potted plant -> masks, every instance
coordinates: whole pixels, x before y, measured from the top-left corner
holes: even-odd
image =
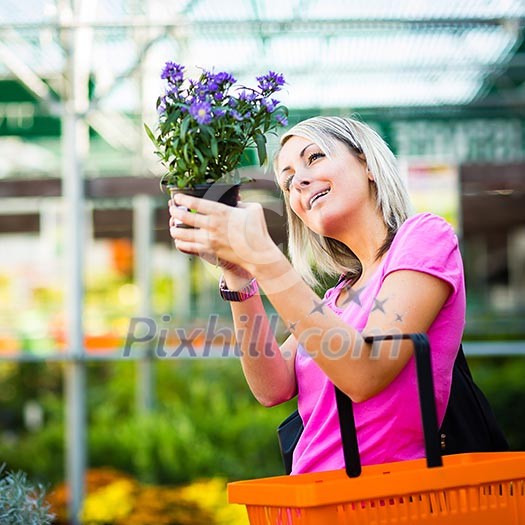
[[[266,134],[279,127],[287,125],[288,109],[272,96],[280,90],[285,82],[282,75],[271,71],[267,74],[256,78],[258,84],[256,88],[235,85],[236,79],[227,72],[214,73],[203,69],[198,79],[185,78],[185,66],[167,61],[160,77],[166,82],[166,91],[157,101],[158,124],[155,133],[145,124],[146,132],[154,145],[156,153],[167,170],[161,180],[161,189],[168,188],[170,193],[183,192],[236,205],[241,178],[238,169],[239,163],[249,148],[256,148],[260,166],[267,159]]]

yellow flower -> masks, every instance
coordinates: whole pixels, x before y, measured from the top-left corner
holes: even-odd
[[[210,512],[214,516],[216,525],[250,525],[245,507],[240,505],[235,505],[227,503],[226,483],[225,479],[215,478],[207,480],[200,480],[180,489],[180,497],[186,500],[197,503],[202,508]]]
[[[100,488],[87,496],[85,500],[81,514],[81,520],[83,524],[89,525],[93,525],[101,523],[110,523],[129,515],[133,508],[134,502],[134,497],[137,487],[136,483],[130,480],[121,479]]]

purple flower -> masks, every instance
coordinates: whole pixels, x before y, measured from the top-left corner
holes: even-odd
[[[201,84],[201,89],[207,93],[213,94],[219,91],[221,86],[220,85],[213,77],[210,77],[206,84]]]
[[[166,106],[166,98],[167,97],[163,96],[159,98],[159,101],[157,107],[157,112],[159,116],[165,115],[167,107]]]
[[[201,78],[200,89],[207,94],[219,96],[223,97],[227,90],[236,80],[233,76],[225,72],[214,74],[208,71],[204,71]],[[216,100],[222,100],[222,98],[218,99]]]
[[[161,73],[161,79],[168,80],[169,83],[174,84],[180,84],[184,79],[184,66],[175,63],[168,60],[165,65],[165,66]]]
[[[258,86],[261,91],[269,94],[279,90],[284,85],[285,81],[283,75],[272,71],[269,71],[267,75],[256,77],[256,79],[258,82]]]
[[[245,90],[240,92],[238,99],[244,101],[251,102],[255,101],[258,97],[257,93],[256,93],[252,91],[247,91]]]
[[[279,103],[279,101],[275,99],[271,99],[271,100],[264,98],[261,101],[261,105],[265,107],[267,111],[267,112],[272,113],[275,109]]]
[[[179,86],[170,84],[166,90],[165,95],[171,99],[172,100],[176,101],[180,99],[180,93]]]
[[[196,82],[192,81],[190,90],[195,94],[193,98],[195,99],[203,100],[207,99],[208,96],[210,92],[209,91],[209,87],[201,82]]]
[[[285,83],[282,75],[271,71],[257,79],[256,87],[237,85],[236,80],[231,74],[223,71],[217,73],[200,67],[200,74],[195,78],[189,78],[184,66],[171,61],[166,62],[161,74],[166,89],[157,100],[158,124],[156,136],[146,127],[149,136],[155,145],[156,151],[166,162],[166,168],[170,171],[163,180],[173,182],[179,187],[198,184],[234,171],[245,148],[257,145],[260,158],[265,156],[259,136],[287,124],[286,110],[273,96]],[[181,133],[187,134],[189,140],[177,140]]]
[[[213,117],[211,104],[204,100],[194,102],[190,107],[189,110],[190,115],[194,118],[197,123],[202,124],[209,124],[212,120]]]
[[[286,116],[281,114],[277,114],[276,116],[275,114],[275,119],[279,124],[283,126],[287,126],[288,124],[288,120]]]
[[[215,75],[215,80],[222,86],[223,86],[227,84],[229,85],[233,85],[236,81],[236,79],[230,74],[226,72],[220,72]]]
[[[236,110],[232,109],[231,111],[230,109],[230,113],[233,118],[238,121],[242,121],[243,120],[243,116]]]

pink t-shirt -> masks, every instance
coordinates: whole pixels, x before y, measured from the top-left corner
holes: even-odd
[[[436,401],[439,423],[443,419],[449,396],[453,364],[460,344],[465,322],[465,294],[463,268],[457,237],[449,224],[440,217],[427,213],[412,216],[399,229],[388,252],[364,288],[342,310],[334,304],[344,281],[326,292],[325,303],[350,325],[359,331],[363,331],[372,308],[380,308],[375,299],[386,276],[398,270],[412,270],[427,273],[445,281],[450,285],[451,292],[446,302],[427,332],[430,341]],[[424,443],[417,389],[414,358],[412,357],[400,373],[383,391],[366,401],[353,404],[362,465],[376,464],[424,457]],[[298,387],[298,408],[304,423],[304,431],[294,452],[292,474],[344,468],[339,425],[333,385],[324,373],[302,347],[298,347],[295,364]]]

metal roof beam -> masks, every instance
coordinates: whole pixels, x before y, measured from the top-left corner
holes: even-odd
[[[418,73],[419,75],[427,73],[442,73],[452,71],[459,72],[500,73],[509,69],[525,69],[525,56],[517,63],[510,64],[502,63],[476,63],[470,62],[425,63],[406,64],[402,65],[389,63],[371,64],[338,64],[331,67],[324,66],[313,74],[311,69],[306,66],[295,68],[290,66],[287,70],[288,74],[301,75],[307,75],[312,82],[315,78],[328,79],[331,74],[339,76],[346,73],[358,75],[362,74],[379,73],[397,73],[401,74],[410,73]],[[233,69],[233,73],[239,75],[250,74],[253,70],[247,67]]]
[[[470,17],[445,19],[437,18],[404,18],[396,17],[373,20],[369,19],[312,20],[298,19],[282,20],[235,20],[177,21],[147,20],[128,17],[118,21],[114,20],[87,20],[83,21],[65,20],[54,23],[47,22],[27,23],[20,22],[10,23],[0,23],[0,31],[8,29],[28,30],[51,29],[55,28],[68,29],[88,28],[99,29],[126,28],[161,28],[191,30],[195,34],[212,34],[217,33],[230,35],[234,33],[268,33],[339,32],[354,31],[358,29],[372,30],[377,29],[411,29],[456,30],[460,27],[472,28],[487,27],[503,27],[508,28],[511,24],[517,27],[525,25],[525,16],[509,16],[507,17],[483,18]]]

